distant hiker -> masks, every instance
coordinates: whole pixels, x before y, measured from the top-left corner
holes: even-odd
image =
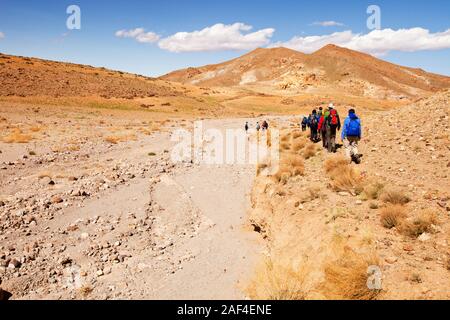
[[[308,122],[309,124],[311,134],[310,135],[310,140],[315,143],[318,142],[318,124],[317,111],[315,110],[313,110]]]
[[[304,133],[307,129],[308,123],[308,119],[307,117],[303,117],[303,119],[301,123],[302,130]]]
[[[318,118],[320,119],[321,116],[322,118],[323,112],[323,108],[321,107],[319,107],[319,111],[317,113]]]
[[[269,129],[269,125],[267,121],[264,121],[262,125],[262,129],[267,131]]]
[[[327,124],[329,132],[327,137],[328,139],[327,144],[328,152],[332,153],[336,152],[336,139],[337,131],[341,130],[341,123],[339,115],[337,111],[332,104],[329,107],[330,113],[327,119]]]
[[[245,128],[245,130],[248,134],[249,126],[248,121],[247,123],[246,121]]]
[[[357,164],[361,163],[361,157],[363,156],[358,153],[358,144],[361,139],[362,135],[362,129],[361,122],[356,113],[354,109],[349,109],[349,115],[346,119],[344,123],[342,132],[341,136],[346,152],[347,157],[353,162],[357,163]]]
[[[256,130],[259,132],[261,130],[261,126],[259,122],[257,122],[256,126]]]

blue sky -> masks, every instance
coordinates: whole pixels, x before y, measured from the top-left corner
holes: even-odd
[[[325,43],[331,42],[370,53],[392,62],[408,66],[419,67],[432,72],[450,75],[450,30],[450,4],[449,0],[419,1],[415,0],[375,1],[356,0],[338,1],[260,0],[256,1],[172,0],[157,1],[149,0],[108,1],[104,0],[39,0],[0,0],[0,52],[17,55],[30,56],[99,66],[141,74],[155,76],[180,68],[221,62],[241,55],[257,46],[283,45],[305,52],[312,52]],[[381,8],[381,30],[377,34],[367,28],[367,6],[375,4]],[[67,15],[66,8],[73,4],[81,7],[81,30],[68,30],[66,26]],[[321,22],[332,22],[330,26],[322,26]],[[221,23],[222,27],[209,28]],[[188,32],[183,35],[175,35],[179,32]]]

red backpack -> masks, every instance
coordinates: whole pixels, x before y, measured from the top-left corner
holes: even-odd
[[[332,125],[338,125],[338,115],[336,110],[334,109],[330,111],[329,122]]]

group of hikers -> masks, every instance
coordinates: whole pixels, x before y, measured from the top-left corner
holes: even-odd
[[[321,106],[318,110],[314,109],[308,117],[304,117],[301,123],[302,130],[306,131],[308,127],[310,130],[310,138],[312,142],[317,143],[321,141],[324,148],[328,150],[328,152],[333,153],[337,150],[336,140],[337,132],[342,129],[341,139],[346,150],[346,156],[358,165],[361,161],[362,154],[361,156],[358,152],[358,144],[362,136],[362,129],[361,122],[354,109],[350,109],[348,116],[342,125],[339,114],[332,103],[324,110]]]
[[[342,124],[340,116],[332,103],[324,110],[322,107],[314,109],[308,117],[304,117],[301,123],[302,130],[306,132],[308,127],[310,130],[310,140],[315,143],[322,141],[323,148],[327,150],[331,153],[335,153],[337,150],[336,137],[338,132],[342,129],[341,136],[342,143],[345,148],[347,157],[357,164],[361,163],[362,155],[358,153],[358,143],[360,142],[362,135],[361,119],[356,114],[355,109],[350,109],[348,115],[343,124]],[[266,131],[269,129],[269,125],[267,121],[263,121],[262,123],[258,122],[256,124],[256,128],[257,132],[261,131]],[[245,123],[245,131],[248,133],[250,126],[248,122]]]
[[[262,123],[258,122],[256,124],[256,129],[258,132],[262,130],[263,131],[267,131],[269,129],[269,125],[267,121],[263,121]],[[246,122],[245,127],[245,131],[248,133],[250,126],[248,122]]]

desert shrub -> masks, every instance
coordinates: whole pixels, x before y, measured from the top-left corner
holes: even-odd
[[[330,173],[335,170],[340,170],[338,169],[342,166],[348,166],[350,161],[342,156],[335,156],[327,159],[324,163],[324,169],[326,173]]]
[[[381,290],[370,290],[367,284],[369,275],[368,270],[370,266],[375,266],[379,264],[378,258],[375,253],[371,252],[366,254],[354,252],[350,247],[346,246],[342,255],[335,261],[330,262],[326,264],[324,269],[325,273],[325,281],[322,286],[322,289],[326,297],[330,299],[355,300],[374,300],[379,294]]]
[[[284,184],[286,184],[291,176],[292,178],[292,173],[290,169],[289,168],[285,168],[281,167],[280,168],[277,173],[275,173],[272,177],[275,181],[276,182]]]
[[[400,228],[402,233],[413,238],[417,238],[424,233],[433,233],[434,231],[432,227],[440,224],[437,214],[432,210],[425,210],[420,212],[418,216],[411,221],[406,221],[402,224]]]
[[[270,166],[266,163],[258,163],[257,166],[256,170],[256,174],[257,176],[261,175],[262,172]]]
[[[280,141],[283,142],[288,142],[292,139],[291,138],[290,134],[286,134],[282,135],[282,136]]]
[[[282,142],[280,145],[280,150],[281,152],[286,151],[290,151],[291,149],[291,144],[286,142]]]
[[[376,202],[370,202],[369,204],[369,208],[373,210],[375,210],[379,208],[379,204]]]
[[[293,139],[297,139],[301,137],[303,137],[303,133],[302,132],[298,130],[294,130],[292,133],[292,135]]]
[[[280,161],[279,166],[277,173],[272,176],[272,177],[276,182],[285,184],[288,180],[292,177],[303,175],[305,170],[303,158],[299,155],[287,153],[282,154]]]
[[[304,149],[307,143],[306,140],[302,139],[298,139],[300,140],[295,140],[292,144],[292,151],[297,153]]]
[[[316,145],[311,143],[305,147],[303,152],[303,156],[305,159],[309,159],[315,156],[317,152]]]
[[[388,206],[380,210],[380,217],[381,223],[384,227],[390,229],[398,226],[403,223],[407,216],[406,211],[406,210],[403,206],[399,205],[388,205]]]
[[[109,136],[105,137],[105,141],[111,144],[116,144],[120,142],[130,141],[131,140],[136,141],[137,139],[136,135],[134,134],[130,134],[128,135],[124,135],[118,136],[120,135],[114,136]]]
[[[273,259],[268,259],[258,267],[254,276],[247,289],[250,298],[254,300],[303,300],[307,297],[303,287],[306,273],[304,269],[295,269],[290,266],[284,266]]]
[[[335,156],[330,158],[325,161],[324,165],[324,169],[327,174],[331,180],[330,184],[333,190],[338,191],[345,191],[358,194],[361,193],[364,186],[364,180],[360,173],[356,169],[350,165],[348,160],[343,157],[339,156]]]
[[[399,189],[393,188],[386,190],[381,194],[381,200],[386,203],[403,205],[408,203],[412,200],[405,193],[404,191]]]
[[[373,200],[377,200],[380,196],[384,188],[384,184],[383,184],[379,182],[374,182],[365,186],[365,187],[363,192],[367,199]]]
[[[292,176],[304,175],[305,168],[303,159],[301,156],[293,154],[286,154],[288,155],[283,155],[281,160],[280,163],[280,167],[285,168],[290,170],[292,174]]]

